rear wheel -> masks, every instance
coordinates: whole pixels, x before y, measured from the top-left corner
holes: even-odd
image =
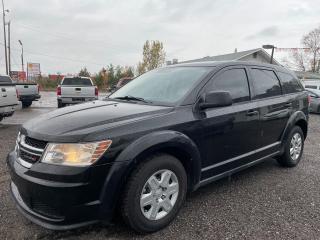
[[[58,101],[58,108],[66,107],[65,106],[65,104],[60,101]]]
[[[297,165],[300,162],[304,147],[304,135],[302,129],[298,126],[294,126],[296,127],[293,127],[285,143],[284,149],[284,153],[277,160],[280,165],[287,167],[293,167]]]
[[[32,101],[22,101],[22,108],[27,108],[31,106],[32,105]]]
[[[183,166],[180,161],[171,155],[163,154],[160,155],[156,155],[139,165],[130,178],[124,191],[124,195],[121,210],[124,221],[136,231],[142,233],[153,232],[161,229],[168,225],[176,216],[185,199],[187,188],[187,177]]]

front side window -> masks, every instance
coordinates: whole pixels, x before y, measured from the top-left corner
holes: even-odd
[[[142,75],[136,78],[125,85],[113,94],[108,97],[111,99],[119,99],[129,97],[139,98],[149,102],[165,104],[171,105],[177,102],[183,98],[188,92],[192,90],[195,85],[206,75],[212,70],[212,67],[171,67],[169,68],[161,68],[153,70]]]
[[[303,90],[303,89],[298,79],[294,78],[291,74],[284,73],[282,72],[278,72],[279,77],[283,87],[285,93],[293,93],[298,92]]]
[[[232,98],[234,104],[235,103],[236,103],[250,100],[250,96],[249,89],[246,72],[245,69],[240,68],[238,69],[233,69],[227,70],[222,73],[215,78],[213,79],[212,83],[209,87],[210,92],[211,91],[225,91],[229,92]]]
[[[272,70],[258,69],[251,69],[252,76],[253,80],[253,87],[255,95],[254,99],[259,99],[264,98],[281,95],[281,89],[278,78],[277,78],[275,74]]]
[[[11,85],[12,81],[11,78],[8,76],[0,76],[0,83],[10,83]]]

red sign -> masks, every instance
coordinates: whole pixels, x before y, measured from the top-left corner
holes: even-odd
[[[10,74],[11,78],[15,81],[25,81],[26,79],[26,72],[18,71],[11,71]]]
[[[64,75],[52,74],[51,74],[49,75],[49,79],[54,81],[61,80],[63,80],[61,79],[65,76]]]

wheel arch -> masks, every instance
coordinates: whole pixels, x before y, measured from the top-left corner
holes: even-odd
[[[284,141],[288,136],[293,126],[299,126],[302,130],[305,138],[307,137],[308,129],[308,117],[302,111],[298,111],[291,115],[288,121],[284,131],[281,138],[281,142],[283,143]]]
[[[154,132],[146,135],[138,139],[128,146],[118,157],[116,161],[129,161],[126,176],[129,176],[134,169],[139,163],[144,161],[150,156],[155,154],[162,153],[169,154],[175,157],[181,162],[185,169],[187,174],[188,180],[188,190],[192,190],[196,187],[200,180],[201,166],[201,160],[199,151],[196,145],[189,137],[182,133],[175,131],[167,131]]]

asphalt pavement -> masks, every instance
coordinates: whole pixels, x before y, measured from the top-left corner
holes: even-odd
[[[9,118],[0,124],[0,239],[114,239],[246,239],[320,239],[320,163],[319,159],[320,151],[320,115],[311,115],[308,138],[305,143],[305,149],[303,157],[298,167],[288,169],[280,167],[273,159],[221,180],[206,186],[189,195],[178,216],[170,226],[159,232],[147,235],[138,235],[125,226],[120,219],[110,226],[99,224],[70,231],[58,232],[47,230],[28,221],[17,211],[9,194],[9,185],[10,179],[5,162],[6,154],[14,148],[15,141],[20,125],[14,125],[12,119],[8,125]],[[56,106],[51,106],[50,100],[46,107],[34,106],[24,112],[18,112],[14,115],[21,120],[29,119],[39,113],[53,110]]]

